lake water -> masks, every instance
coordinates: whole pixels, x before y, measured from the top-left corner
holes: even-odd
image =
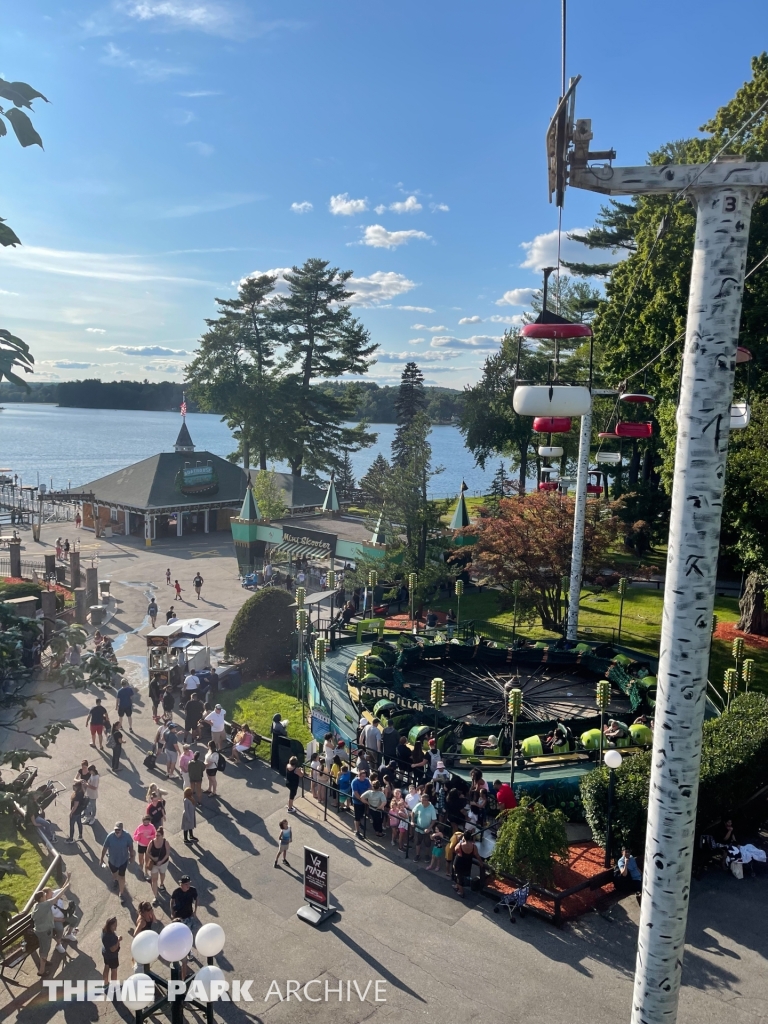
[[[8,404],[0,414],[0,464],[20,476],[25,484],[44,483],[59,488],[84,484],[162,451],[172,451],[181,423],[179,413],[61,408],[42,404]],[[486,493],[496,466],[484,471],[475,466],[473,457],[465,447],[461,433],[454,426],[434,426],[431,437],[434,465],[446,468],[432,479],[431,493],[433,497],[455,497],[464,479],[471,495]],[[226,458],[236,448],[229,430],[216,416],[198,413],[187,415],[187,424],[196,447]],[[370,428],[379,434],[376,446],[351,455],[356,479],[364,474],[379,451],[388,458],[395,429],[393,424],[375,424]],[[287,470],[286,466],[278,464],[276,469]]]

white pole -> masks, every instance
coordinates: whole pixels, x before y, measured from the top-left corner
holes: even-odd
[[[681,386],[660,653],[642,900],[632,1014],[632,1024],[672,1024],[676,1021],[688,909],[708,665],[732,393],[751,211],[758,188],[721,187],[692,188],[698,209]]]
[[[567,625],[567,639],[577,640],[579,605],[583,568],[583,552],[586,515],[587,490],[592,422],[592,411],[590,407],[590,411],[581,418],[581,423],[573,530],[572,552]]]

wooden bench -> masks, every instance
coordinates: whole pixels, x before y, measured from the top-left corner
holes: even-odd
[[[10,919],[7,929],[0,939],[0,977],[4,976],[6,968],[16,968],[16,974],[32,951],[38,948],[38,943],[34,932],[32,917],[29,913],[21,913]]]

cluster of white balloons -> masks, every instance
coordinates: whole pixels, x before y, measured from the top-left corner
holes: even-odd
[[[189,927],[181,922],[174,922],[165,926],[159,934],[151,930],[142,931],[133,939],[131,947],[132,957],[138,965],[149,965],[159,957],[169,963],[181,962],[192,950],[193,944],[201,957],[213,957],[220,953],[224,947],[225,935],[223,928],[214,922],[202,925],[195,938]],[[154,983],[150,976],[138,971],[128,979],[123,989],[123,1003],[127,1009],[134,1012],[148,1008],[155,1000]],[[224,981],[224,973],[216,966],[206,965],[196,973],[195,980],[203,993],[205,1001],[211,1001],[211,986],[214,981]]]

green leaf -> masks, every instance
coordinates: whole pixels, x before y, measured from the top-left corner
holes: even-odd
[[[22,147],[27,147],[36,144],[43,148],[42,140],[32,124],[28,116],[20,110],[14,108],[4,112],[4,116],[9,120]]]
[[[8,246],[13,246],[22,244],[20,240],[13,230],[7,225],[3,223],[0,223],[0,245],[7,247]]]
[[[4,122],[0,118],[0,137],[5,136],[7,133],[7,129]]]
[[[49,102],[44,95],[26,83],[22,82],[12,82],[9,87],[14,90],[28,103],[37,98],[41,98],[45,103]]]

